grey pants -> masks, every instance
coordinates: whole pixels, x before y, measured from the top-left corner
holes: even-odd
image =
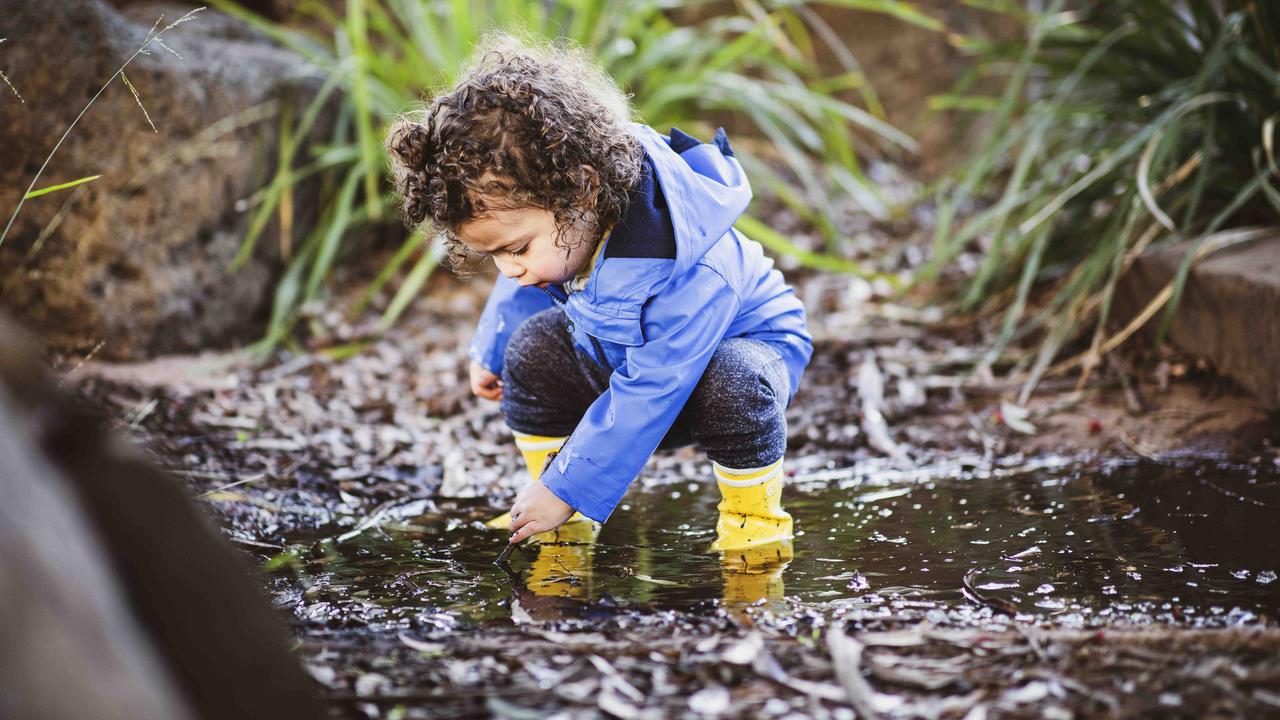
[[[697,386],[658,447],[671,448],[697,443],[712,461],[734,469],[763,467],[778,460],[785,453],[787,436],[785,412],[790,385],[787,369],[780,353],[768,342],[747,338],[733,338],[722,340]],[[611,372],[574,345],[564,311],[558,307],[545,310],[527,318],[513,334],[505,351],[501,408],[509,427],[518,432],[555,437],[570,435],[590,405],[608,386]]]

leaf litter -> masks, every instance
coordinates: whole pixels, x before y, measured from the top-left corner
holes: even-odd
[[[481,542],[486,566],[502,546],[478,527],[520,483],[519,460],[495,406],[468,397],[462,353],[478,299],[476,289],[448,284],[427,297],[417,323],[374,339],[365,352],[335,360],[323,353],[353,332],[336,316],[322,317],[313,352],[231,371],[234,381],[212,388],[149,385],[91,375],[77,385],[87,401],[104,408],[163,465],[180,473],[232,540],[264,564],[263,586],[290,620],[309,671],[325,686],[334,717],[589,717],[913,717],[1136,716],[1175,709],[1186,715],[1254,716],[1280,707],[1280,636],[1269,614],[1255,608],[1133,601],[1144,592],[1170,598],[1170,591],[1116,574],[1116,602],[1091,606],[1092,585],[1066,597],[1062,610],[1037,609],[1025,596],[1062,567],[1055,558],[1085,546],[1049,543],[1029,528],[1049,522],[1041,506],[1003,527],[973,506],[1023,507],[1033,499],[1070,504],[1079,528],[1145,521],[1129,498],[1087,462],[1018,455],[1025,416],[1000,407],[998,380],[966,378],[963,364],[979,350],[942,333],[921,331],[912,312],[858,301],[825,276],[801,276],[800,291],[825,312],[805,388],[789,410],[793,512],[814,531],[797,539],[800,555],[787,570],[787,594],[738,604],[719,597],[718,566],[683,537],[708,540],[707,529],[679,529],[688,512],[666,496],[703,475],[702,460],[692,450],[659,455],[640,479],[616,525],[671,538],[653,546],[648,567],[638,549],[601,541],[594,560],[608,577],[586,575],[584,595],[550,597],[531,590],[532,562],[516,552],[510,579],[470,562]],[[1206,591],[1247,565],[1246,584],[1266,593],[1275,568],[1244,560],[1202,570]],[[945,528],[952,546],[927,558],[918,551],[930,528]],[[965,507],[965,486],[995,493],[1002,484],[1035,498],[984,496]],[[805,571],[806,554],[811,565],[830,560],[844,565],[844,573]],[[987,548],[980,532],[993,527],[1008,534]],[[661,516],[647,527],[637,523],[642,508]],[[1262,503],[1252,488],[1228,483],[1235,492]],[[816,508],[843,517],[820,525]],[[1168,536],[1169,529],[1149,524],[1142,533]],[[1054,436],[1038,420],[1037,439]]]

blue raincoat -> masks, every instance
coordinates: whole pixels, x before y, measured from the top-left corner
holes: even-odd
[[[813,353],[803,306],[758,243],[731,227],[752,199],[750,185],[721,128],[711,143],[703,143],[673,128],[669,138],[644,125],[631,125],[645,152],[645,177],[654,190],[631,209],[595,254],[584,288],[568,294],[560,287],[520,287],[514,280],[500,275],[486,304],[468,353],[471,359],[495,374],[501,374],[504,351],[512,332],[529,316],[560,303],[569,319],[576,345],[612,372],[607,390],[595,400],[541,479],[552,492],[581,513],[603,523],[677,418],[722,339],[742,336],[767,341],[779,350],[792,379],[788,404]],[[626,227],[647,225],[643,238],[624,239]]]

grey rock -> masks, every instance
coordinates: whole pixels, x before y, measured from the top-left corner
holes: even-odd
[[[281,265],[278,223],[270,223],[250,261],[236,271],[228,270],[250,221],[243,202],[268,180],[275,167],[281,110],[288,103],[299,116],[324,80],[319,71],[240,21],[207,9],[162,37],[180,58],[158,46],[137,57],[126,70],[156,128],[155,132],[123,81],[115,79],[72,131],[37,183],[38,188],[101,173],[98,181],[27,201],[0,252],[0,305],[59,351],[85,351],[102,343],[100,358],[125,359],[227,346],[256,336]],[[143,42],[158,15],[166,25],[192,9],[181,4],[132,4],[120,11],[99,0],[0,0],[0,68],[26,100],[22,103],[5,87],[0,103],[0,214],[7,218],[59,137],[98,89]],[[302,186],[297,192],[291,238],[301,238],[319,200],[316,186]],[[311,138],[328,131],[318,126]]]

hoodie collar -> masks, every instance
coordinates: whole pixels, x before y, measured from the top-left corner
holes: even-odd
[[[578,292],[585,288],[595,266],[598,260],[602,250],[612,234],[612,230],[607,230],[600,238],[589,262],[586,264],[584,269],[564,284],[564,290],[568,293]]]
[[[669,139],[646,125],[632,124],[633,130],[650,158],[666,199],[676,240],[676,258],[669,277],[679,277],[692,268],[733,225],[750,203],[752,192],[744,171],[733,153],[723,129],[718,129],[712,143],[703,143],[673,127]]]
[[[655,294],[676,278],[689,271],[733,225],[749,204],[752,192],[744,171],[734,154],[723,128],[718,129],[711,143],[704,143],[673,127],[670,136],[662,135],[647,125],[632,123],[629,127],[641,144],[658,188],[638,188],[645,197],[633,198],[633,205],[612,232],[612,237],[621,240],[623,233],[641,232],[651,236],[674,234],[674,261],[669,254],[661,253],[663,268],[660,272],[646,272],[641,276],[617,275],[617,281],[645,282],[649,285],[642,294],[635,288],[602,287],[600,268],[605,261],[616,255],[619,261],[627,256],[602,250],[611,236],[606,232],[585,272],[565,285],[579,289],[592,286],[591,296],[604,303],[618,303],[620,295],[642,300]],[[657,215],[648,207],[634,203],[652,201],[655,196],[666,202]],[[670,230],[658,226],[670,222]],[[607,280],[603,284],[610,287],[614,283]]]

